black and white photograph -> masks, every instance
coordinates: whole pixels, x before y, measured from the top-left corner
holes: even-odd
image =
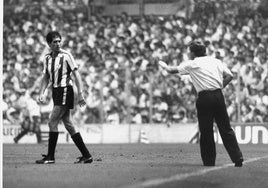
[[[0,147],[1,159],[0,188],[264,188],[268,186],[268,0],[2,0],[0,4],[0,79],[3,83],[0,90],[1,100],[0,117],[1,131]]]

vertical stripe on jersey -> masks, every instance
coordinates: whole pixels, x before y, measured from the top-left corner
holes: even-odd
[[[67,70],[67,75],[70,75],[71,71],[72,71],[70,66],[66,60]],[[68,80],[66,77],[66,85],[70,85],[71,79],[69,78]]]
[[[55,77],[54,73],[55,65],[55,59],[57,58],[52,58],[51,71],[52,79],[52,83],[53,87],[54,85],[55,81],[54,83]]]
[[[63,67],[63,61],[64,57],[62,57],[64,56],[60,57],[59,66],[60,64],[60,69],[58,71],[58,77],[57,82],[57,86],[60,86],[61,84],[62,79]]]
[[[67,91],[67,87],[65,87],[63,93],[63,99],[62,104],[65,105],[66,103]]]
[[[49,75],[48,66],[49,60],[49,56],[47,56],[46,59],[46,66],[45,64],[46,67],[45,68],[47,69],[45,70],[48,75]]]
[[[67,61],[64,59],[63,58],[62,73],[63,73],[62,78],[60,85],[63,87],[68,86],[67,81],[66,83],[67,77],[67,73],[66,75],[67,71]]]

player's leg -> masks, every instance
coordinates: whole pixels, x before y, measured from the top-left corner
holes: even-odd
[[[33,116],[33,131],[36,135],[37,141],[37,143],[42,143],[41,131],[40,127],[41,121],[41,117],[39,116]]]
[[[28,133],[28,130],[26,129],[22,129],[22,131],[14,138],[14,142],[17,143],[18,143],[21,138]]]
[[[82,155],[82,157],[79,157],[77,162],[75,163],[89,163],[93,162],[92,156],[91,155],[86,147],[82,138],[79,132],[76,132],[72,122],[71,119],[71,114],[70,110],[67,110],[65,114],[63,115],[62,120],[67,131],[68,131],[71,136],[71,137],[75,144],[78,148]]]
[[[196,104],[198,120],[200,135],[200,146],[201,156],[204,166],[215,166],[216,154],[216,148],[214,138],[213,123],[212,102],[205,97],[207,96],[202,96],[197,99]]]
[[[43,155],[44,157],[43,159],[39,160],[36,161],[36,163],[44,164],[55,163],[55,156],[54,158],[55,152],[55,150],[57,143],[59,131],[58,133],[58,126],[59,122],[63,116],[66,111],[66,107],[64,106],[54,106],[50,116],[48,126],[49,124],[49,133],[48,146],[48,150],[47,155]]]
[[[238,166],[242,166],[243,158],[242,153],[240,149],[236,138],[235,133],[231,127],[229,117],[226,108],[223,95],[220,93],[218,97],[218,105],[216,109],[215,110],[215,119],[224,145],[232,161]]]
[[[17,143],[18,143],[19,140],[25,135],[29,132],[30,121],[29,117],[25,117],[22,122],[21,125],[22,131],[14,138],[14,142]]]

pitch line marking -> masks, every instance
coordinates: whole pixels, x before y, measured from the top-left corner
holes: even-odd
[[[199,171],[182,174],[178,174],[165,178],[161,178],[148,180],[134,185],[131,185],[124,188],[142,188],[156,186],[166,183],[175,182],[173,181],[178,181],[186,179],[190,177],[196,176],[200,176],[210,172],[227,168],[231,166],[234,166],[234,163],[230,163],[217,167],[213,167],[200,170]],[[246,160],[242,163],[244,164],[256,161],[263,159],[268,158],[268,154],[267,156],[253,158],[251,159]]]

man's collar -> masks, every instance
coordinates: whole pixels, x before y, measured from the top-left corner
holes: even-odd
[[[52,58],[54,58],[58,56],[58,55],[61,51],[61,49],[59,51],[55,52],[53,52],[52,50],[50,54]]]

